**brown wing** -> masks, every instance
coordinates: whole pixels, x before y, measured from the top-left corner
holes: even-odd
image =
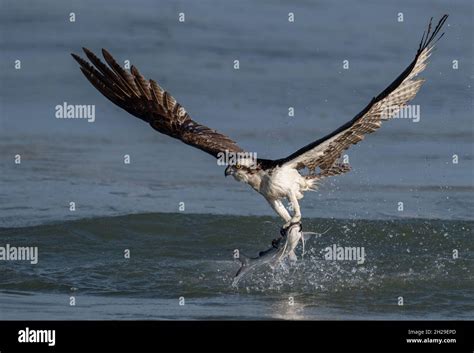
[[[133,65],[130,72],[122,68],[106,50],[102,49],[103,56],[108,65],[104,64],[94,53],[83,47],[84,51],[91,63],[72,53],[72,57],[80,64],[80,69],[93,86],[97,88],[105,97],[131,114],[147,122],[156,130],[162,133],[178,139],[189,145],[193,146],[218,158],[218,152],[244,152],[241,148],[230,138],[212,129],[193,121],[185,110],[169,93],[165,91],[153,80],[146,80]]]
[[[431,34],[431,20],[427,31],[423,36],[418,50],[414,59],[401,75],[380,94],[376,97],[353,119],[328,135],[302,148],[291,155],[283,159],[267,162],[267,167],[273,167],[277,165],[288,165],[297,169],[308,168],[312,174],[318,166],[324,172],[329,171],[340,165],[338,160],[344,150],[364,139],[365,134],[372,133],[380,127],[382,122],[392,117],[416,95],[424,80],[414,78],[427,67],[427,60],[430,56],[435,43],[442,35],[436,38],[448,16],[444,15]],[[339,170],[344,173],[344,168]],[[346,167],[345,171],[350,170]]]

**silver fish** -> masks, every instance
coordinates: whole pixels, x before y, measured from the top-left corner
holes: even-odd
[[[273,269],[281,262],[287,258],[294,263],[297,259],[296,255],[294,251],[301,239],[303,249],[302,256],[304,256],[305,247],[305,243],[311,236],[320,236],[326,233],[329,229],[322,233],[308,232],[302,232],[301,224],[297,223],[298,224],[293,224],[286,230],[285,235],[274,241],[271,248],[260,252],[257,257],[249,257],[239,252],[239,259],[241,266],[234,277],[233,286],[236,286],[243,276],[251,270],[268,263]]]

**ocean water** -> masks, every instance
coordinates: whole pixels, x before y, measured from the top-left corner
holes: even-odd
[[[2,317],[8,319],[250,319],[465,319],[473,317],[472,295],[474,287],[472,233],[473,221],[432,221],[420,220],[386,221],[310,219],[305,221],[305,228],[314,231],[330,230],[320,238],[308,241],[304,258],[298,248],[299,261],[294,266],[280,266],[273,270],[267,265],[257,268],[233,287],[232,280],[240,265],[233,257],[235,248],[251,256],[268,247],[271,240],[278,232],[279,224],[274,218],[266,217],[167,214],[142,214],[116,217],[86,219],[22,228],[3,229],[0,234],[4,242],[11,245],[28,244],[39,247],[38,265],[10,261],[3,264],[0,278]],[[351,261],[325,260],[325,249],[334,245],[365,247],[365,261],[361,264]],[[459,258],[453,259],[453,249],[459,250]],[[70,306],[70,296],[75,297],[75,306]],[[398,305],[399,296],[403,297],[403,306]],[[130,258],[123,256],[128,249]]]
[[[473,317],[473,254],[474,190],[472,77],[473,9],[472,1],[367,1],[229,2],[205,1],[115,1],[113,7],[106,2],[0,1],[0,245],[38,246],[40,259],[37,265],[0,260],[0,319],[214,319],[348,319],[464,319]],[[420,122],[398,119],[385,123],[379,131],[348,151],[352,172],[326,181],[317,193],[307,193],[301,204],[304,228],[315,232],[332,228],[325,236],[309,244],[309,252],[293,268],[260,268],[235,288],[230,285],[239,265],[231,258],[234,248],[253,255],[267,247],[281,225],[263,198],[244,185],[223,177],[224,171],[210,156],[156,132],[107,101],[84,79],[69,53],[80,53],[82,45],[98,52],[104,46],[121,62],[129,59],[147,78],[153,78],[178,99],[194,119],[229,135],[248,151],[257,152],[260,158],[280,158],[324,135],[351,119],[410,63],[430,17],[438,18],[444,13],[449,13],[445,33],[422,76],[427,80],[413,103],[420,105]],[[368,259],[363,265],[323,259],[322,250],[331,245],[364,246]],[[96,122],[54,118],[56,104],[95,104]],[[184,23],[177,22],[180,11],[187,15]],[[288,12],[295,13],[295,23],[288,23]],[[288,107],[295,107],[295,118],[288,117]],[[131,259],[124,259],[124,249],[131,249]],[[70,295],[76,297],[77,306],[69,306]],[[405,306],[397,306],[397,297],[403,296]],[[342,60],[349,60],[349,70],[342,69]],[[124,154],[130,155],[131,164],[123,164]],[[240,70],[233,70],[234,60],[240,60]],[[15,59],[21,61],[21,70],[14,69]],[[69,13],[75,12],[76,22],[69,22]],[[398,12],[404,13],[404,22],[397,22]],[[21,164],[14,164],[15,156],[21,154]],[[76,211],[70,212],[70,202],[75,202]],[[453,250],[458,250],[459,258],[453,260]],[[182,295],[186,305],[178,305]]]

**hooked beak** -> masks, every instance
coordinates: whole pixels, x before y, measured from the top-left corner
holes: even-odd
[[[230,176],[228,175],[232,175],[232,172],[230,166],[228,166],[225,170],[225,177]]]

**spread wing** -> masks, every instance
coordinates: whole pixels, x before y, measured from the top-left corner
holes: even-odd
[[[385,90],[376,97],[356,116],[351,120],[328,135],[304,147],[285,158],[266,163],[268,168],[277,165],[288,165],[297,169],[308,168],[311,174],[319,167],[323,173],[332,173],[336,171],[344,172],[349,169],[338,161],[343,151],[362,140],[366,134],[372,133],[380,127],[383,121],[392,117],[416,95],[424,80],[416,78],[418,74],[424,70],[427,65],[427,60],[430,56],[435,43],[445,33],[437,36],[448,16],[444,15],[431,33],[431,20],[427,31],[423,35],[419,48],[413,61]]]
[[[73,53],[73,57],[80,65],[80,69],[93,86],[111,101],[131,114],[149,123],[155,130],[184,142],[218,158],[218,152],[239,152],[243,151],[235,142],[228,137],[194,121],[185,110],[169,93],[164,90],[153,80],[146,80],[133,65],[130,72],[124,70],[104,48],[102,52],[107,65],[102,62],[94,53],[84,47],[83,49],[90,63]]]

